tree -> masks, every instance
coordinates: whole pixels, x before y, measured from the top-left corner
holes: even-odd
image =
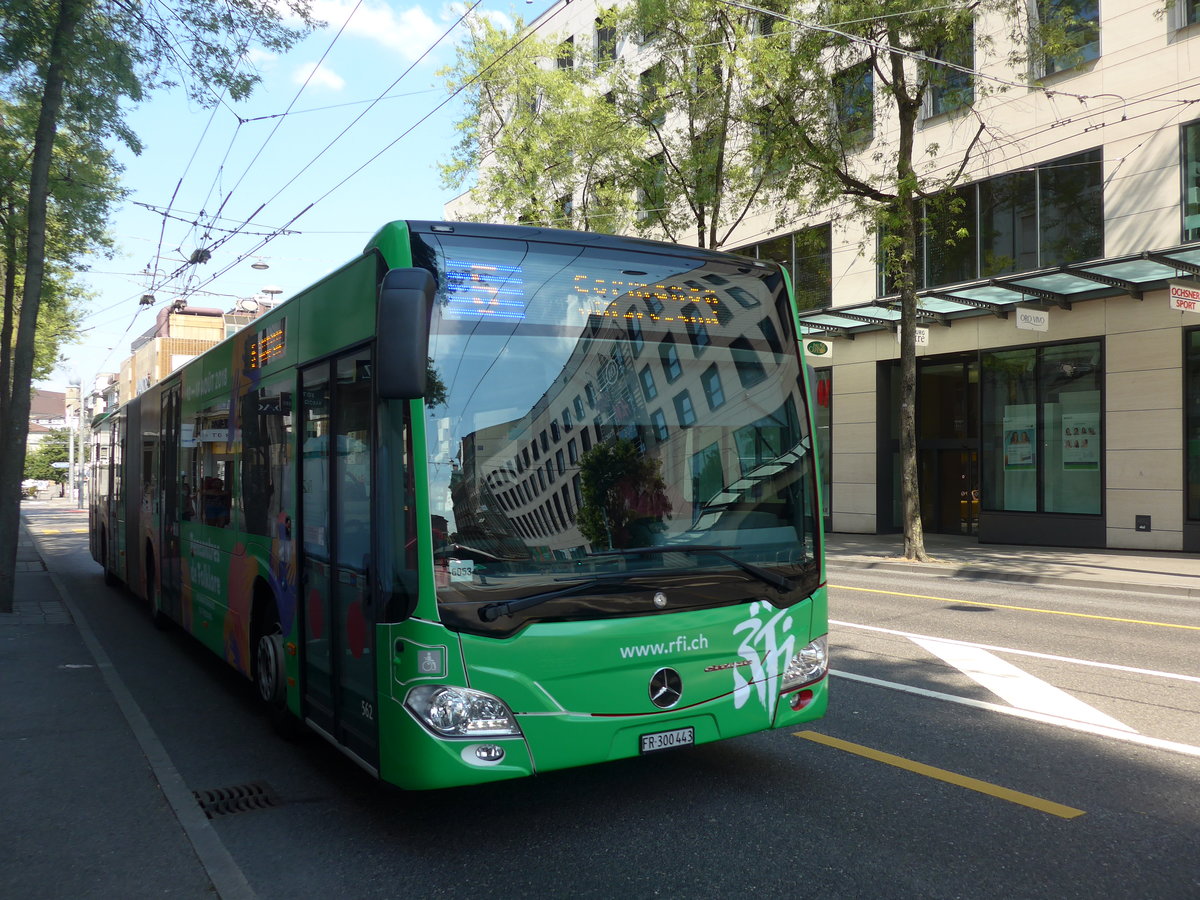
[[[123,119],[127,103],[140,101],[147,90],[181,85],[192,100],[210,106],[225,94],[234,101],[248,94],[259,77],[246,63],[246,53],[253,45],[281,51],[300,39],[312,25],[307,0],[286,0],[282,6],[267,0],[227,0],[214,4],[197,0],[144,5],[122,0],[10,0],[0,12],[0,90],[7,101],[36,110],[28,160],[19,180],[25,196],[19,308],[10,310],[15,323],[10,367],[3,388],[4,403],[0,420],[0,611],[12,610],[21,476],[23,468],[39,315],[46,291],[48,265],[53,268],[53,244],[48,237],[55,201],[70,202],[53,170],[61,159],[60,127],[93,149],[115,138],[135,150],[140,146]],[[281,8],[299,17],[299,27],[284,23]]]
[[[592,47],[529,30],[519,19],[511,29],[477,21],[454,66],[443,72],[449,89],[465,88],[466,113],[457,126],[463,137],[442,170],[446,185],[457,188],[476,177],[470,196],[482,217],[617,233],[632,232],[719,249],[752,209],[778,192],[775,167],[788,142],[787,135],[765,129],[762,103],[780,98],[764,91],[783,44],[764,32],[763,15],[711,0],[637,0],[627,6],[600,14]]]
[[[580,457],[581,503],[576,522],[582,536],[594,546],[607,549],[647,546],[651,535],[660,528],[673,509],[660,471],[661,461],[641,454],[631,440],[613,439],[595,445]]]
[[[918,485],[915,408],[920,236],[935,235],[946,247],[972,237],[957,219],[963,204],[954,192],[970,161],[990,143],[986,121],[978,109],[983,99],[1006,84],[977,77],[975,59],[988,53],[996,24],[1009,25],[1010,62],[1025,62],[1025,4],[1010,0],[984,0],[965,6],[934,6],[907,0],[882,8],[868,0],[835,0],[822,5],[822,22],[845,22],[836,29],[788,17],[800,26],[786,77],[774,87],[782,96],[802,98],[791,110],[781,103],[772,108],[788,117],[773,124],[797,136],[797,151],[787,175],[786,194],[793,203],[842,204],[852,215],[869,222],[868,234],[876,238],[889,293],[899,296],[901,377],[899,417],[902,508],[905,558],[926,560]],[[945,155],[937,145],[918,145],[917,121],[932,102],[944,104],[936,110],[974,117],[970,138],[960,150]],[[874,141],[878,124],[887,130],[887,142]],[[975,28],[976,20],[988,19],[989,30]]]
[[[59,484],[66,482],[69,474],[65,468],[51,466],[56,462],[68,462],[70,458],[69,442],[72,436],[69,428],[51,429],[38,443],[33,451],[26,456],[24,471],[24,478],[51,481]]]

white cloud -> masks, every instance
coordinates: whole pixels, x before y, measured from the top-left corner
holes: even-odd
[[[270,69],[279,58],[277,54],[262,49],[257,47],[252,47],[247,50],[245,56],[247,61],[255,68],[261,70]]]
[[[306,63],[297,68],[293,73],[292,78],[294,83],[303,85],[307,82],[310,86],[323,87],[336,91],[342,90],[346,83],[343,78],[322,64]]]
[[[444,27],[438,24],[418,5],[399,11],[384,2],[365,0],[345,27],[344,35],[368,39],[397,52],[408,61],[416,60],[444,31]],[[334,35],[354,9],[354,0],[313,0],[312,9],[313,16],[328,23],[328,32]]]

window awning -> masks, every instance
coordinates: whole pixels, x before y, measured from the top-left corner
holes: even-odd
[[[949,327],[955,319],[987,315],[1007,318],[1009,311],[1018,308],[1070,310],[1075,302],[1125,295],[1141,300],[1146,291],[1165,289],[1169,279],[1200,275],[1200,242],[1183,246],[1122,257],[1071,264],[1058,267],[927,289],[918,292],[918,326],[940,325]],[[857,333],[898,327],[900,316],[899,295],[890,295],[866,303],[804,311],[799,314],[801,331],[804,336],[828,335],[852,338]]]

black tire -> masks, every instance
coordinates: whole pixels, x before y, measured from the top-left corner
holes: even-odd
[[[159,630],[167,630],[171,624],[170,618],[158,608],[158,589],[155,577],[156,573],[153,558],[148,547],[147,556],[146,588],[148,607],[154,627]]]
[[[100,539],[100,551],[101,563],[103,570],[104,584],[111,587],[119,585],[119,580],[116,576],[110,569],[108,565],[108,545],[106,532],[102,531]]]
[[[275,607],[272,603],[259,620],[255,632],[255,645],[253,655],[253,678],[257,695],[267,712],[272,725],[279,734],[288,739],[295,739],[303,730],[301,723],[291,712],[287,705],[287,681],[284,641],[281,627]]]

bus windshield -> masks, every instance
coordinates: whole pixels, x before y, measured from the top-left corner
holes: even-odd
[[[439,287],[430,329],[431,384],[425,428],[437,590],[443,619],[450,627],[481,633],[511,634],[528,623],[635,615],[762,601],[784,608],[808,596],[819,582],[814,456],[793,316],[779,268],[718,253],[684,250],[643,242],[563,242],[430,233],[413,236],[416,259],[434,271]]]

